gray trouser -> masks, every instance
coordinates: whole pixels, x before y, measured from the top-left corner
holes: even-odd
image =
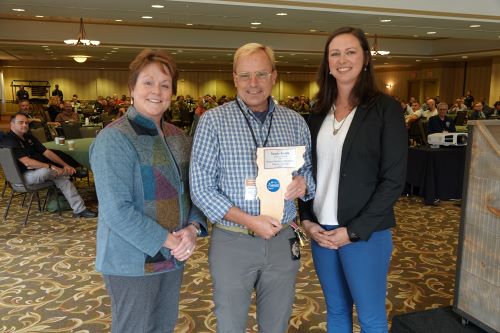
[[[172,272],[136,277],[108,275],[103,275],[104,282],[111,299],[112,311],[112,333],[172,333],[175,327],[178,315],[180,289],[182,281],[183,268]]]
[[[213,285],[217,333],[245,333],[252,292],[256,290],[257,320],[260,333],[282,333],[287,330],[295,295],[295,280],[300,264],[300,260],[292,261],[289,239],[296,237],[293,231],[290,226],[269,240],[217,228],[213,228],[209,253],[209,262]]]
[[[29,185],[42,183],[48,180],[50,180],[54,182],[57,188],[59,188],[68,202],[74,213],[79,213],[86,209],[84,202],[80,195],[78,194],[77,190],[71,181],[70,181],[68,176],[57,176],[49,169],[43,168],[38,169],[25,171],[24,175],[25,182]]]

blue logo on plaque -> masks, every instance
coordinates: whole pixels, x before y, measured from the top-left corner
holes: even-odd
[[[278,180],[276,179],[270,179],[267,183],[267,189],[271,192],[275,192],[279,190],[280,186],[280,184]]]

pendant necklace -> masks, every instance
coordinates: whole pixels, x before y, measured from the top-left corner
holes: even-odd
[[[333,135],[335,136],[339,132],[343,125],[350,112],[339,122],[337,121],[340,125],[338,128],[335,128],[336,119],[335,116],[335,107],[332,107],[333,121]]]

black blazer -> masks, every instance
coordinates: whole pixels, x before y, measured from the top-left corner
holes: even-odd
[[[347,227],[349,233],[355,232],[362,240],[367,240],[374,231],[387,229],[395,225],[393,206],[401,194],[405,183],[408,143],[404,119],[399,103],[389,96],[380,94],[370,105],[359,105],[354,116],[344,142],[341,159],[338,200],[338,211],[337,216],[339,224]],[[326,116],[316,113],[312,113],[308,121],[312,139],[312,153],[313,175],[316,180],[317,166],[317,139],[318,133]],[[306,202],[299,200],[299,208],[301,221],[307,219],[319,223],[313,211],[313,200]]]

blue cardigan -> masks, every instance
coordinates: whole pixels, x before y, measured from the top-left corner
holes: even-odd
[[[201,211],[192,204],[189,196],[188,171],[191,146],[189,140],[181,131],[171,124],[163,123],[163,135],[161,135],[153,121],[139,113],[134,107],[130,107],[125,115],[100,132],[90,149],[90,160],[94,176],[99,205],[99,213],[97,231],[96,270],[104,274],[127,276],[141,276],[175,270],[181,268],[183,263],[175,259],[163,245],[168,233],[182,228],[194,221],[200,223],[206,236],[206,221]]]

